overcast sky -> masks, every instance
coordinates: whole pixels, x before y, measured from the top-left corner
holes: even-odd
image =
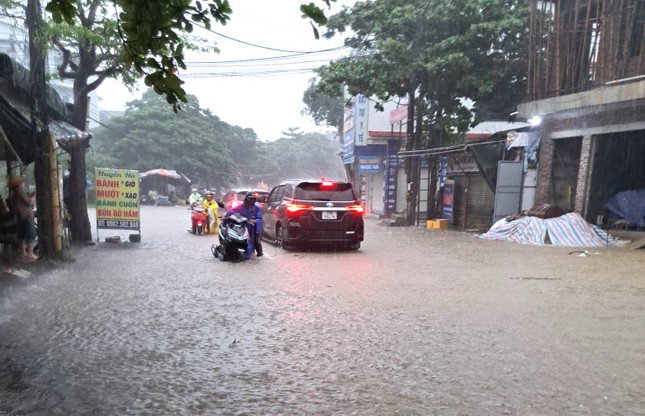
[[[311,118],[300,114],[303,108],[302,95],[313,73],[294,73],[294,69],[310,68],[321,65],[330,59],[342,56],[343,51],[332,51],[267,61],[251,61],[223,64],[214,62],[272,57],[294,54],[269,50],[242,44],[203,30],[201,34],[220,48],[220,53],[191,53],[186,61],[196,62],[189,65],[187,73],[200,75],[194,78],[185,77],[185,88],[188,93],[196,95],[202,107],[208,108],[223,120],[229,123],[254,129],[261,140],[275,140],[289,127],[299,127],[304,131],[328,131],[333,129],[316,126]],[[298,1],[286,0],[271,1],[263,0],[234,0],[231,21],[225,26],[214,25],[212,29],[224,35],[261,46],[292,51],[317,51],[342,46],[343,38],[339,37],[331,40],[315,39],[309,21],[301,18]],[[108,80],[98,90],[103,110],[121,110],[125,108],[125,103],[140,96],[142,91],[131,93],[116,80]],[[352,4],[354,0],[340,0],[331,11],[338,10],[341,4]],[[258,72],[268,72],[273,74],[257,76]],[[235,73],[247,73],[243,76],[229,76]],[[228,76],[214,76],[210,74],[228,74]],[[255,76],[247,75],[253,71]]]

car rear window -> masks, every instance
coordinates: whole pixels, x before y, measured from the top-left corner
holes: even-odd
[[[302,200],[337,201],[354,201],[355,197],[350,183],[337,183],[329,187],[330,186],[323,187],[321,183],[301,183],[296,188],[294,198]]]

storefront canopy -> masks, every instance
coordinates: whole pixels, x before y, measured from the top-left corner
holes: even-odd
[[[4,135],[5,141],[12,150],[8,152],[3,148],[4,160],[13,160],[10,155],[14,154],[23,163],[27,164],[34,161],[36,145],[33,141],[31,118],[29,104],[30,100],[29,71],[6,55],[0,53],[0,134]],[[47,99],[50,130],[59,144],[64,147],[75,141],[86,141],[92,136],[70,125],[70,116],[66,106],[58,94],[51,86],[47,86]]]

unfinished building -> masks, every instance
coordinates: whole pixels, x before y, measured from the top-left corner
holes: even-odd
[[[530,33],[527,99],[518,109],[520,116],[541,120],[542,132],[539,156],[536,202],[556,204],[567,211],[577,211],[590,222],[608,225],[615,219],[610,218],[605,208],[607,201],[620,192],[645,188],[645,2],[641,0],[530,0]]]

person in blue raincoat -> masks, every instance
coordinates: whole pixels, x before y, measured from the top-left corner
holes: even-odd
[[[252,192],[247,192],[243,203],[237,207],[227,211],[226,216],[236,212],[248,219],[247,225],[250,236],[250,241],[244,256],[245,260],[249,259],[254,250],[256,251],[258,257],[263,255],[263,250],[261,242],[262,222],[262,216],[260,208],[256,203],[257,201],[257,196]]]

